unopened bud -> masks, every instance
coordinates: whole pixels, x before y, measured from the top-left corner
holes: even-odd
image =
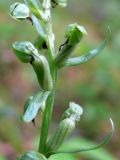
[[[19,20],[23,20],[29,17],[29,7],[28,9],[27,5],[20,3],[15,3],[10,6],[10,10],[11,16],[15,19]]]
[[[80,116],[82,115],[83,111],[83,109],[77,104],[73,102],[70,102],[69,106],[70,106],[65,112],[63,115],[62,120],[59,125],[55,133],[48,141],[47,146],[47,153],[50,154],[48,153],[53,152],[57,150],[62,145],[65,140],[71,133],[75,128],[76,124],[76,122],[80,120]]]
[[[75,121],[72,120],[68,118],[67,118],[63,120],[62,120],[59,125],[55,133],[48,141],[47,146],[47,153],[53,152],[57,150],[63,143],[65,140],[70,134],[74,129],[75,127]]]

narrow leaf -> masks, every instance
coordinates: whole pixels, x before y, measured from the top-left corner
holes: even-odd
[[[109,39],[110,31],[110,29],[108,28],[105,40],[104,41],[99,47],[94,49],[87,54],[85,55],[81,55],[83,56],[68,59],[63,65],[63,66],[67,66],[71,67],[72,66],[76,66],[86,62],[90,60],[96,56],[101,53],[108,43]]]
[[[100,148],[109,143],[113,136],[114,130],[114,124],[111,118],[110,120],[112,129],[111,130],[102,142],[96,146],[87,148],[75,149],[66,151],[64,150],[59,151],[61,150],[51,153],[49,153],[49,155],[56,154],[65,153],[69,154],[67,153],[78,153],[82,152],[95,150]]]
[[[34,96],[29,98],[26,102],[24,108],[24,113],[22,118],[24,122],[28,122],[26,123],[33,121],[31,120],[35,119],[36,116],[41,107],[43,106],[46,101],[46,100],[50,93],[49,91],[42,91],[38,93]]]
[[[43,28],[43,24],[42,24],[40,20],[39,22],[39,20],[36,16],[32,15],[32,17],[33,23],[36,28],[36,29],[40,36],[45,38],[46,36],[45,32]]]

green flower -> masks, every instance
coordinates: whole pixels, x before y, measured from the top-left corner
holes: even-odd
[[[19,3],[15,3],[11,5],[10,8],[10,13],[13,18],[17,20],[23,20],[27,18],[28,16],[29,18],[29,9],[25,4]]]

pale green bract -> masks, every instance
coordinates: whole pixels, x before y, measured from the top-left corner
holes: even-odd
[[[10,13],[13,18],[17,20],[23,20],[29,17],[29,7],[28,9],[27,5],[20,3],[15,3],[11,5],[10,8]]]
[[[41,91],[39,92],[35,95],[29,98],[26,102],[24,108],[24,113],[22,117],[22,119],[23,121],[28,123],[29,122],[30,122],[35,119],[39,110],[42,110],[43,113],[44,109],[45,108],[40,108],[43,107],[43,106],[46,101],[48,96],[49,96],[50,92],[48,91]]]

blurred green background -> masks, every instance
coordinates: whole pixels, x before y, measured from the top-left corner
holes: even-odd
[[[57,87],[57,91],[55,105],[51,127],[50,134],[55,129],[60,120],[62,112],[68,107],[69,101],[74,101],[82,105],[84,109],[84,113],[79,124],[78,125],[76,130],[63,147],[73,146],[78,147],[88,147],[100,142],[109,131],[110,129],[109,117],[113,118],[115,125],[115,133],[113,138],[109,144],[103,148],[95,151],[74,155],[59,155],[53,157],[49,160],[119,160],[120,158],[120,112],[120,38],[120,0],[71,0],[66,8],[57,7],[52,10],[53,18],[53,26],[56,37],[56,52],[61,43],[64,42],[64,35],[65,29],[68,24],[76,22],[85,27],[88,33],[88,34],[74,52],[73,56],[87,53],[90,50],[98,46],[104,38],[108,26],[110,26],[111,30],[109,45],[106,48],[99,56],[85,64],[78,67],[69,68],[65,68],[60,72]],[[32,43],[35,39],[37,34],[35,28],[28,22],[15,22],[9,15],[9,6],[16,0],[0,0],[0,160],[15,160],[18,155],[29,149],[37,149],[39,137],[39,125],[41,121],[39,116],[36,122],[36,128],[31,124],[25,124],[20,121],[20,116],[22,113],[25,100],[39,90],[38,82],[31,66],[23,64],[16,58],[11,49],[11,44],[15,41],[30,40]]]

